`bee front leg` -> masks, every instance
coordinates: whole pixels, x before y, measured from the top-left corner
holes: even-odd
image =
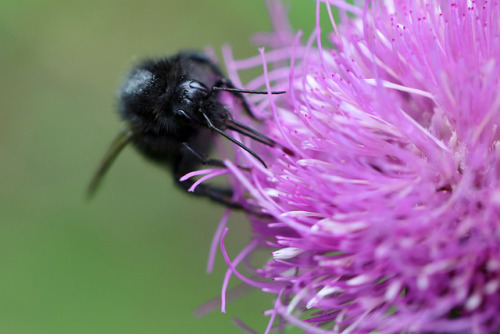
[[[201,164],[206,165],[220,167],[224,168],[226,167],[222,161],[217,159],[211,159],[207,158],[202,154],[197,151],[188,144],[184,142],[182,145],[186,152],[190,154],[200,162]]]
[[[222,161],[215,159],[209,159],[185,142],[182,145],[184,149],[175,162],[174,167],[174,172],[175,182],[185,191],[195,195],[207,197],[214,201],[231,208],[242,210],[250,214],[261,217],[268,217],[268,215],[262,213],[256,208],[238,202],[233,199],[233,192],[231,189],[203,183],[199,184],[191,191],[189,191],[196,181],[193,179],[189,179],[181,181],[181,177],[196,168],[196,164],[193,164],[193,157],[202,164],[220,167],[226,167]]]
[[[198,152],[188,144],[184,142],[182,145],[187,153],[191,154],[194,157],[203,165],[225,168],[227,168],[226,167],[223,161],[217,159],[213,159],[205,157],[205,156]],[[239,166],[238,167],[238,168],[244,171],[250,171],[251,169],[247,167]]]
[[[195,195],[207,197],[227,207],[235,209],[246,210],[241,203],[237,202],[232,199],[233,193],[230,189],[215,186],[202,183],[196,186],[193,191],[189,191],[190,189],[196,181],[190,179],[182,181],[178,179],[177,180],[178,185],[186,191]]]
[[[265,213],[261,212],[259,208],[249,205],[244,205],[241,203],[237,202],[232,199],[234,193],[229,189],[201,183],[202,184],[197,185],[193,192],[189,192],[189,193],[210,198],[212,200],[227,207],[229,207],[233,209],[242,210],[249,214],[262,218],[270,218],[271,216]],[[196,181],[190,180],[192,179],[181,181],[177,177],[177,182],[179,186],[188,192],[191,187]]]

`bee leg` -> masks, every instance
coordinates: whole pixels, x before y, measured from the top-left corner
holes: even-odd
[[[222,161],[205,158],[200,152],[186,143],[183,143],[179,154],[174,162],[173,169],[173,174],[175,182],[186,191],[196,195],[208,197],[220,203],[233,208],[242,209],[242,205],[232,200],[233,193],[231,189],[214,186],[204,183],[198,184],[191,192],[190,190],[197,180],[192,178],[180,181],[182,177],[191,171],[196,170],[200,163],[208,165],[214,165],[219,167],[223,166],[225,167]]]
[[[192,192],[188,190],[193,186],[193,184],[197,181],[190,179],[182,181],[177,180],[179,186],[186,191],[196,195],[201,196],[207,197],[227,207],[235,209],[245,210],[241,203],[236,202],[232,198],[233,195],[232,190],[202,183],[197,185]]]
[[[205,157],[205,156],[198,152],[194,149],[188,144],[184,142],[183,141],[182,145],[186,151],[190,153],[192,155],[198,160],[199,160],[201,164],[206,165],[220,167],[224,168],[226,167],[222,161],[217,159],[209,159]]]
[[[197,160],[199,160],[202,165],[214,166],[217,167],[226,168],[226,167],[223,161],[216,159],[210,159],[205,157],[205,156],[198,152],[188,144],[184,142],[182,145],[186,151],[193,155]],[[250,168],[246,167],[238,166],[241,170],[246,171],[250,171]]]
[[[253,215],[257,217],[266,218],[270,218],[271,216],[262,212],[256,207],[248,205],[244,205],[232,199],[233,193],[230,189],[218,187],[202,183],[197,185],[195,189],[191,193],[200,196],[208,197],[212,200],[232,209],[242,210],[249,214]],[[187,192],[196,181],[190,179],[188,180],[180,181],[177,179],[177,184]]]
[[[174,164],[174,174],[175,182],[184,190],[193,194],[206,197],[227,207],[235,209],[243,210],[248,213],[260,217],[268,217],[268,215],[262,213],[258,208],[243,204],[234,200],[233,199],[233,191],[228,188],[220,187],[206,183],[201,183],[196,186],[192,192],[189,191],[196,181],[195,179],[189,179],[180,181],[181,177],[191,171],[196,169],[200,161],[202,164],[222,167],[226,167],[222,161],[214,159],[207,159],[199,152],[188,144],[184,142],[182,145],[184,149],[182,149]],[[196,160],[192,159],[196,156]]]

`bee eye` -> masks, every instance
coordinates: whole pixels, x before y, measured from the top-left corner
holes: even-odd
[[[185,111],[178,109],[180,110],[176,110],[175,114],[183,117],[187,119],[187,120],[191,120],[191,119],[188,114],[184,112]]]
[[[208,88],[204,85],[201,83],[197,81],[189,81],[189,87],[193,89],[204,91],[204,92],[208,92]]]
[[[194,96],[199,96],[199,94],[206,94],[210,91],[209,90],[206,86],[201,83],[197,81],[191,80],[181,83],[179,86],[180,90],[184,93],[182,95],[185,97],[190,98]]]

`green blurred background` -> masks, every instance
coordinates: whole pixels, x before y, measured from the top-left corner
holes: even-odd
[[[210,45],[218,52],[224,43],[232,44],[236,59],[255,55],[258,49],[250,43],[251,33],[271,30],[265,6],[262,0],[122,1],[12,1],[0,0],[0,159],[0,333],[233,333],[238,331],[230,319],[239,317],[262,333],[268,321],[260,312],[271,307],[272,299],[259,291],[229,305],[227,315],[216,311],[202,318],[193,317],[193,309],[219,294],[225,268],[219,253],[214,273],[208,275],[205,271],[209,243],[224,209],[205,200],[196,200],[173,187],[170,175],[142,160],[130,147],[117,160],[96,197],[90,204],[84,197],[84,191],[92,173],[120,126],[114,107],[114,93],[121,78],[135,60],[141,57],[167,55],[183,48],[200,49]],[[293,24],[310,32],[314,21],[314,1],[295,0],[290,3]],[[242,215],[233,215],[230,224],[231,231],[227,241],[233,256],[249,239],[248,225]]]

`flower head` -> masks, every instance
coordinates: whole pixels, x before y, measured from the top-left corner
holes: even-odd
[[[250,96],[256,115],[264,119],[259,129],[293,151],[294,155],[256,143],[247,142],[270,165],[268,170],[243,151],[235,163],[227,162],[228,171],[234,176],[234,189],[269,217],[249,216],[253,227],[253,240],[234,261],[225,253],[230,272],[276,296],[274,308],[268,313],[312,333],[424,332],[485,333],[500,329],[500,96],[500,6],[496,1],[394,0],[366,2],[357,7],[342,1],[324,0],[337,6],[341,20],[338,28],[334,20],[327,47],[318,22],[314,33],[304,46],[290,31],[281,7],[275,2],[271,2],[276,33],[257,36],[272,48],[258,57],[236,62],[225,52],[231,79],[239,84],[238,71],[264,64],[265,74],[246,85],[250,90],[266,84],[269,89],[288,90],[284,96]],[[272,260],[255,271],[264,281],[245,279],[235,266],[256,248],[264,245],[272,248]],[[241,165],[252,165],[251,171],[240,169]]]

